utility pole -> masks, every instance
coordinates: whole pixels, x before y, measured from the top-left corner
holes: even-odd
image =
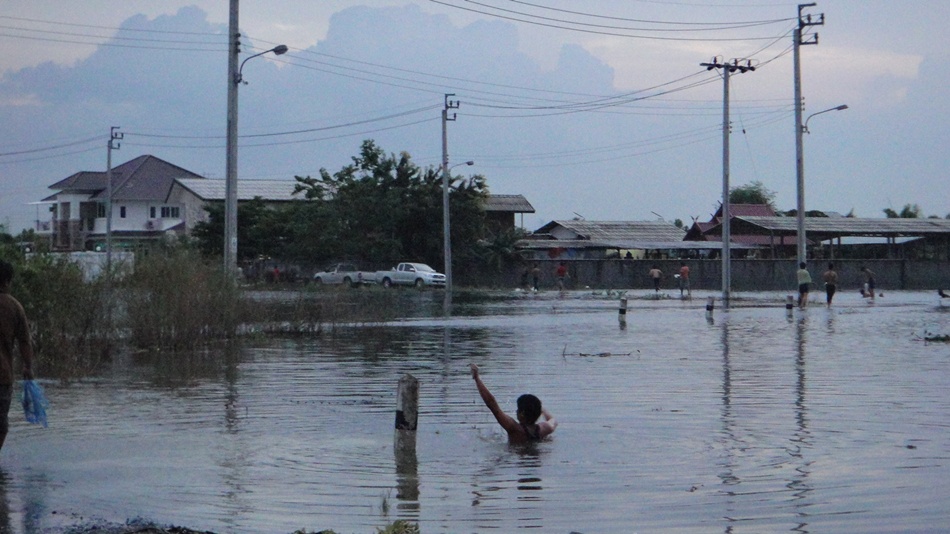
[[[450,224],[450,214],[449,191],[450,186],[447,135],[447,121],[456,121],[456,113],[449,114],[449,110],[459,108],[459,101],[449,100],[455,94],[444,94],[444,106],[442,112],[442,164],[443,186],[443,223],[444,245],[444,261],[445,287],[444,306],[446,315],[450,314],[450,309],[452,297],[452,270]]]
[[[804,103],[802,99],[800,49],[801,45],[818,45],[818,33],[813,34],[807,41],[803,40],[803,33],[809,26],[824,25],[824,14],[821,14],[813,21],[811,13],[803,17],[803,9],[810,7],[815,7],[816,3],[798,4],[798,26],[794,29],[793,46],[795,117],[796,153],[797,211],[797,265],[807,261],[806,247],[805,218],[804,182],[803,138],[804,128],[802,121]]]
[[[234,278],[237,272],[237,247],[238,243],[237,230],[238,223],[237,166],[238,102],[238,62],[240,50],[239,15],[239,0],[230,0],[228,69],[227,106],[226,174],[225,193],[225,216],[224,239],[224,271]]]
[[[120,148],[120,140],[124,138],[124,134],[117,131],[120,127],[110,127],[110,135],[107,144],[107,170],[106,174],[107,188],[106,211],[106,267],[107,277],[111,278],[112,270],[112,221],[113,217],[112,210],[113,184],[112,161],[112,151]]]
[[[729,195],[730,191],[729,180],[730,176],[729,145],[730,124],[729,113],[729,84],[730,74],[737,71],[743,73],[756,70],[751,64],[751,60],[747,60],[745,65],[740,64],[738,58],[730,62],[720,63],[715,57],[711,63],[701,63],[707,70],[722,69],[724,85],[723,94],[723,126],[722,135],[723,141],[722,176],[722,297],[724,309],[728,309],[729,305],[731,289],[731,234],[730,230],[731,220]]]

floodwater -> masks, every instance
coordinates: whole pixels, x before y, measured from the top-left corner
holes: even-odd
[[[49,532],[86,521],[122,522],[136,518],[218,532],[288,533],[300,528],[364,534],[399,518],[419,523],[423,532],[507,532],[520,529],[578,533],[944,532],[950,529],[950,344],[920,340],[922,332],[950,332],[950,302],[941,303],[935,292],[890,292],[873,303],[855,294],[839,294],[830,310],[813,294],[809,310],[786,312],[783,293],[736,294],[730,310],[715,309],[709,320],[703,291],[683,302],[675,291],[656,301],[631,292],[625,328],[620,327],[617,296],[580,292],[512,295],[513,299],[460,306],[452,319],[416,317],[383,325],[342,328],[324,336],[258,340],[231,352],[182,357],[128,355],[98,377],[67,385],[44,382],[51,404],[48,429],[28,424],[16,415],[0,460],[0,532]],[[483,379],[510,414],[519,393],[535,392],[561,424],[550,440],[527,448],[511,447],[478,396],[467,366],[471,361],[481,366]],[[397,382],[407,372],[420,380],[420,414],[414,449],[393,450]],[[422,309],[442,299],[439,292],[417,294]]]

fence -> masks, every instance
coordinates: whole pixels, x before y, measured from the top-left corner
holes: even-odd
[[[865,266],[875,273],[876,286],[881,290],[917,290],[950,288],[950,261],[926,260],[834,260],[834,266],[839,275],[839,287],[844,290],[861,288],[865,279],[860,267]],[[677,288],[673,275],[679,272],[681,260],[579,259],[564,261],[568,269],[567,289],[652,289],[653,283],[648,273],[655,264],[663,273],[662,288]],[[736,291],[797,290],[797,265],[794,260],[733,260],[731,264],[732,289]],[[689,269],[692,289],[721,289],[722,261],[718,260],[684,260]],[[524,264],[504,272],[462,277],[456,281],[457,285],[475,287],[520,287]],[[526,265],[530,270],[536,263],[540,269],[539,287],[551,289],[557,287],[555,272],[561,260],[540,260]],[[808,261],[808,269],[817,285],[821,282],[821,273],[827,270],[828,260]]]

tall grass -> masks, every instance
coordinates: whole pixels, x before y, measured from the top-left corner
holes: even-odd
[[[194,349],[212,341],[234,337],[242,317],[246,315],[244,304],[237,286],[218,265],[213,265],[191,250],[180,246],[157,251],[137,260],[134,273],[122,283],[122,293],[125,304],[124,322],[132,345],[141,348],[177,351]]]
[[[220,262],[205,259],[187,246],[169,246],[136,255],[134,268],[119,266],[95,279],[85,279],[80,267],[61,256],[38,254],[28,258],[14,249],[0,247],[0,257],[13,263],[16,271],[12,292],[23,304],[31,323],[36,359],[35,367],[37,375],[67,380],[95,373],[101,364],[110,360],[113,351],[126,346],[158,352],[165,357],[181,352],[188,352],[247,334],[320,335],[333,332],[342,325],[363,325],[388,321],[410,309],[430,305],[431,295],[409,290],[404,291],[378,288],[327,288],[284,286],[278,291],[264,291],[241,288],[221,269]]]

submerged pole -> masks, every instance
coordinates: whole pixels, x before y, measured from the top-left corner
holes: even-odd
[[[715,297],[708,297],[706,305],[706,315],[707,319],[712,319],[713,317],[714,305]]]
[[[620,300],[620,306],[618,312],[618,317],[621,327],[624,327],[626,324],[627,302],[627,298],[623,296]]]
[[[417,429],[418,407],[418,394],[419,384],[417,379],[409,374],[405,374],[399,381],[397,393],[397,407],[395,417],[395,429],[415,431]]]

